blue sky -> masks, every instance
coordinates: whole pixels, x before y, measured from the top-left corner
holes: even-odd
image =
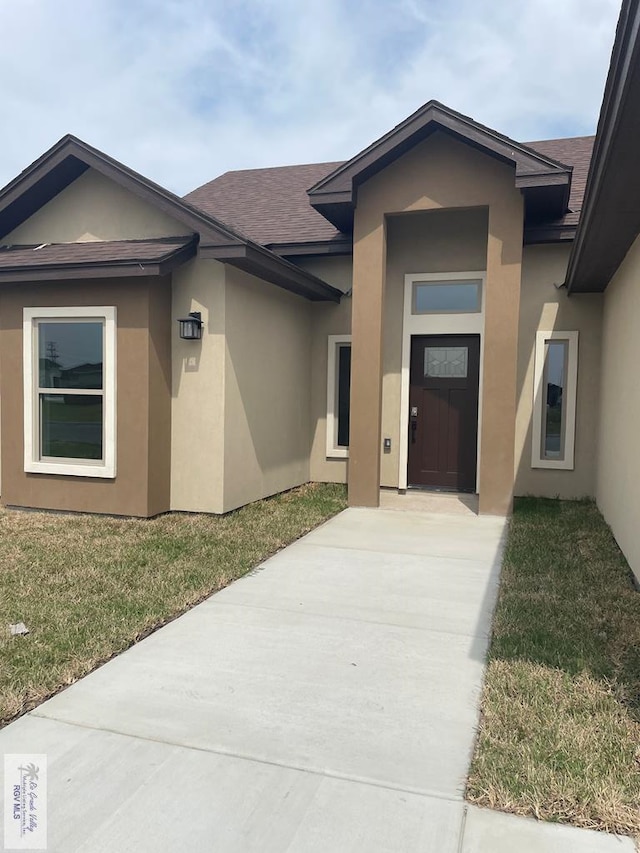
[[[65,133],[72,132],[152,179],[181,194],[230,169],[342,159],[352,156],[432,97],[521,141],[594,133],[621,0],[299,0],[19,0],[0,0],[0,77],[3,81],[3,133],[0,139],[0,186],[7,182]]]

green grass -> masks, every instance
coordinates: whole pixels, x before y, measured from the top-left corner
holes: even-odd
[[[239,577],[271,555],[346,506],[344,486],[312,484],[247,506],[224,516],[172,514],[150,520],[120,519],[86,515],[64,515],[0,510],[0,726],[29,709],[209,595]],[[31,631],[27,636],[9,637],[8,624],[23,621]]]
[[[467,798],[479,804],[512,812],[592,828],[634,835],[640,833],[640,594],[634,589],[630,569],[595,505],[591,501],[571,502],[523,498],[517,502],[510,529],[494,623],[482,708],[482,721],[467,788]]]

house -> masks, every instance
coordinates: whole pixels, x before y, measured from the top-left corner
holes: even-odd
[[[625,375],[638,356],[633,324],[640,311],[633,271],[640,258],[637,184],[640,171],[633,154],[640,89],[636,31],[638,1],[625,0],[595,147],[593,136],[520,143],[433,100],[346,162],[228,172],[181,199],[71,135],[62,139],[0,192],[0,445],[2,498],[6,505],[143,516],[174,510],[220,513],[308,481],[347,482],[351,506],[377,506],[381,487],[403,491],[415,487],[477,492],[481,513],[509,514],[514,494],[597,498],[636,571],[640,572],[640,539],[635,532],[640,472],[632,442],[640,404],[637,382]],[[183,339],[179,320],[199,313],[200,339]]]

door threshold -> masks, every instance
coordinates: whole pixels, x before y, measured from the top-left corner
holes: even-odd
[[[455,495],[459,494],[464,495],[478,495],[477,491],[474,489],[463,489],[432,486],[418,485],[413,485],[409,484],[406,489],[407,492],[415,492],[438,493],[451,495]]]

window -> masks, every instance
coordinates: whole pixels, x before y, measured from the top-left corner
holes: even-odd
[[[111,478],[115,476],[115,327],[116,309],[112,307],[25,308],[23,312],[25,471],[29,472]]]
[[[481,311],[481,280],[466,280],[430,281],[414,281],[412,297],[412,314],[441,313],[476,313]]]
[[[532,468],[545,468],[574,469],[574,457],[577,377],[578,332],[538,332],[536,339],[534,380],[534,406]]]
[[[330,335],[328,339],[328,370],[327,393],[327,428],[326,453],[327,457],[348,457],[350,410],[351,345],[351,335]]]

